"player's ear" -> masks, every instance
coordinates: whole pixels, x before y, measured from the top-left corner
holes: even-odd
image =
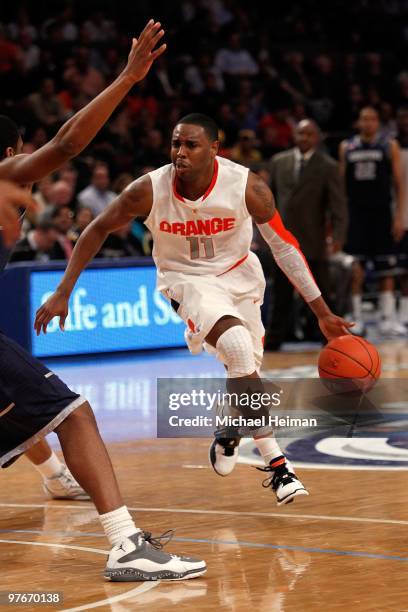
[[[213,141],[211,145],[211,150],[214,158],[218,153],[219,148],[219,144],[220,144],[218,140],[214,141]]]
[[[15,152],[13,148],[11,147],[7,147],[5,151],[5,157],[11,157],[15,156]]]

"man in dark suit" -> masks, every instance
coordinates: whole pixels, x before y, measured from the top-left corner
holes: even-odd
[[[56,229],[52,221],[44,216],[44,218],[40,219],[33,230],[30,230],[26,236],[17,242],[11,255],[10,262],[34,261],[45,262],[52,260],[66,259],[66,255],[57,240],[58,234]]]
[[[332,237],[331,253],[341,251],[345,239],[347,226],[347,209],[343,186],[336,161],[318,150],[321,137],[319,126],[312,120],[306,118],[298,124],[295,134],[296,147],[273,156],[270,165],[272,189],[285,226],[296,236],[323,296],[327,301],[329,290],[329,278],[327,236],[330,230]],[[290,334],[290,324],[292,317],[294,289],[280,269],[275,265],[273,299],[266,337],[265,350],[277,350],[281,344]],[[316,326],[311,322],[307,326],[309,339],[322,339]]]

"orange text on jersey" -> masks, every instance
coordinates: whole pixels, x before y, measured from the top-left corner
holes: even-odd
[[[234,218],[214,218],[207,220],[192,220],[185,222],[175,222],[171,223],[166,220],[162,220],[159,227],[160,231],[184,236],[207,235],[211,235],[230,230],[234,228],[236,219]]]

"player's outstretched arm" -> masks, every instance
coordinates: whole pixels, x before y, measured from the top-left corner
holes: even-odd
[[[101,214],[89,224],[78,239],[61,282],[53,294],[37,311],[34,326],[38,336],[43,330],[45,334],[49,322],[56,316],[60,316],[60,327],[63,331],[65,320],[68,314],[68,306],[69,298],[77,280],[82,271],[100,249],[105,240],[110,233],[118,229],[136,217],[147,217],[151,209],[153,196],[150,176],[145,175],[130,185],[113,201],[107,207]]]
[[[319,289],[310,271],[296,239],[284,226],[279,213],[276,209],[273,194],[263,179],[250,171],[246,189],[246,203],[248,211],[256,223],[261,234],[271,249],[276,262],[305,300],[318,319],[320,328],[327,339],[347,333],[347,329],[353,325],[340,317],[334,315],[322,297]]]
[[[19,155],[8,158],[0,164],[0,178],[6,178],[21,184],[27,184],[35,182],[57,169],[64,163],[79,154],[91,141],[135,83],[143,79],[146,75],[155,59],[164,52],[166,45],[155,48],[164,34],[159,22],[151,20],[145,27],[138,40],[134,39],[126,67],[113,83],[63,125],[53,139],[31,155]]]
[[[0,227],[2,239],[7,248],[11,247],[19,237],[21,232],[21,225],[19,220],[20,214],[20,208],[26,208],[34,211],[37,210],[37,205],[28,191],[8,181],[0,180]]]

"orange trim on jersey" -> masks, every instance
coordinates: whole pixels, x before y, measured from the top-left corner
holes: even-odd
[[[275,209],[274,215],[268,223],[271,228],[286,242],[294,246],[298,251],[302,258],[313,281],[317,284],[307,262],[307,261],[302,251],[301,251],[299,243],[293,234],[285,228],[281,217],[279,211]]]
[[[188,319],[187,323],[190,330],[194,333],[195,333],[195,326],[191,319]]]
[[[214,167],[213,176],[211,182],[209,186],[202,197],[201,196],[201,201],[203,201],[209,196],[215,185],[218,177],[219,164],[217,158],[214,161]],[[184,197],[178,193],[176,185],[176,175],[173,182],[173,193],[175,198],[182,202],[186,201]]]
[[[217,276],[218,277],[222,275],[227,273],[227,272],[231,271],[240,265],[247,259],[248,255],[247,253],[246,255],[235,263],[235,264],[225,271],[215,276]]]

